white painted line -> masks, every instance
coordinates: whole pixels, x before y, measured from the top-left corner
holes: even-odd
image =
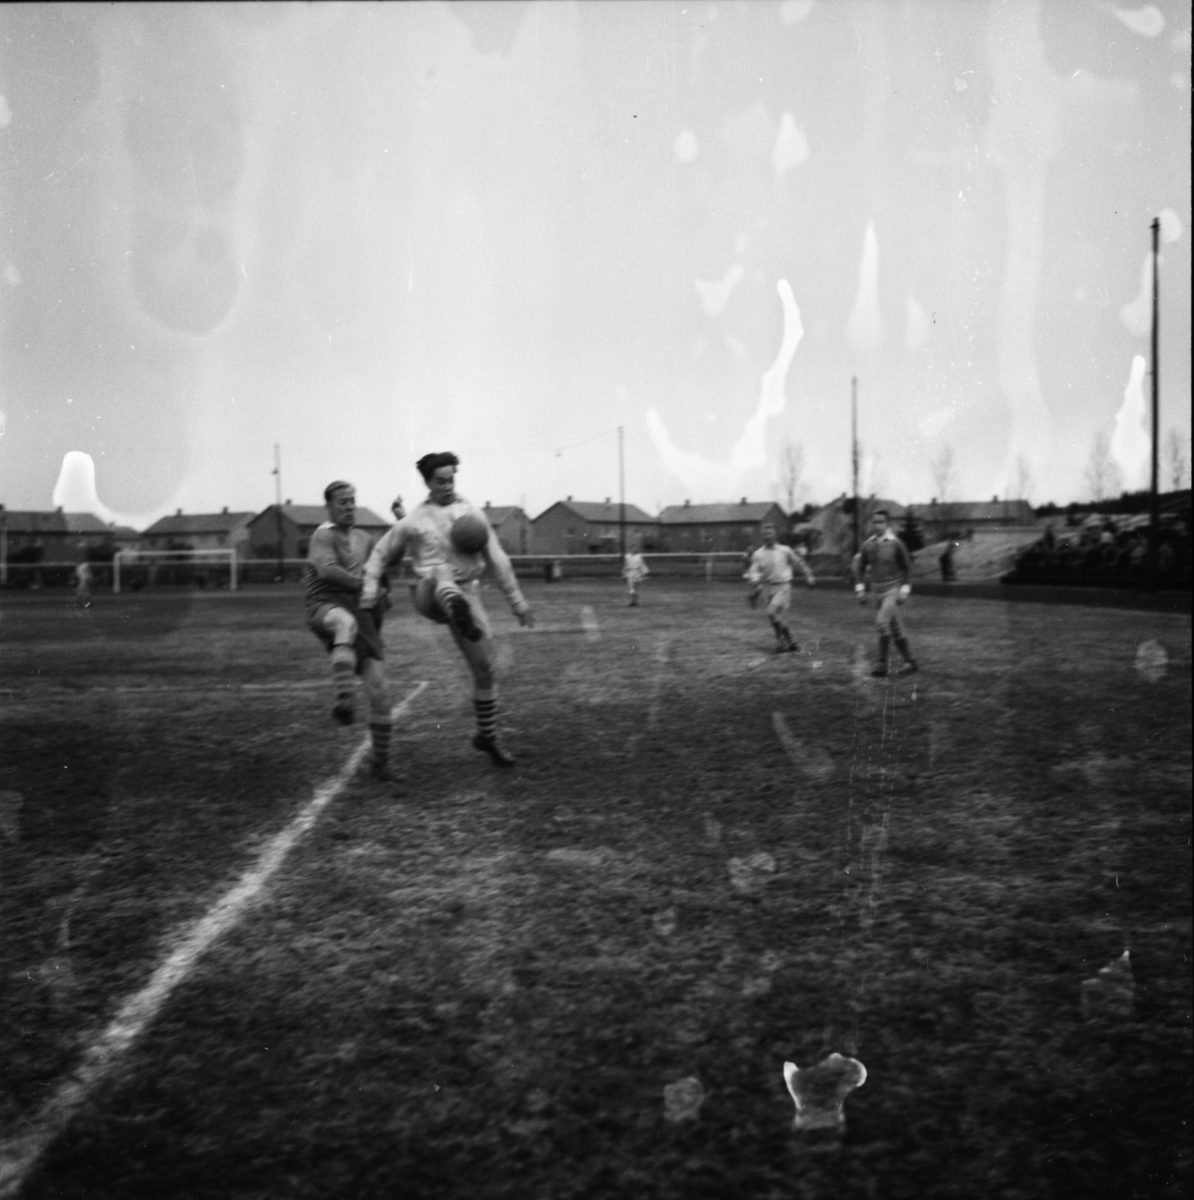
[[[15,1195],[45,1150],[61,1134],[95,1088],[113,1071],[120,1059],[153,1020],[175,988],[183,981],[213,942],[237,923],[249,903],[258,896],[299,839],[311,828],[324,808],[341,793],[369,749],[368,737],[359,744],[338,776],[321,786],[292,822],[265,845],[255,864],[190,930],[140,991],[124,1002],[101,1036],[88,1047],[76,1071],[59,1085],[32,1120],[18,1121],[19,1134],[0,1141],[0,1200]],[[428,685],[424,680],[391,712],[397,719]]]

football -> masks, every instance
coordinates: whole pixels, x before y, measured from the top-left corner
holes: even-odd
[[[475,554],[483,550],[488,541],[489,529],[484,519],[477,513],[467,512],[455,519],[450,529],[450,539],[455,549],[464,554]]]

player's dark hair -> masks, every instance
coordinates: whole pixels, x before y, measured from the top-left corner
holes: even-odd
[[[343,480],[336,480],[329,484],[324,490],[324,496],[325,504],[330,503],[334,494],[338,491],[348,488],[352,488],[352,484]]]
[[[871,515],[872,519],[876,516],[883,516],[890,524],[890,515],[886,509],[881,508],[875,510]]]
[[[435,471],[442,467],[447,466],[457,467],[459,463],[458,457],[450,452],[427,453],[415,464],[425,482],[429,483]]]

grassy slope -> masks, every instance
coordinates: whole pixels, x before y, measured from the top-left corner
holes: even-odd
[[[910,683],[876,684],[863,671],[871,640],[867,616],[837,591],[797,595],[803,655],[772,658],[766,626],[730,585],[655,585],[633,612],[611,582],[535,589],[544,629],[527,635],[498,613],[505,727],[520,766],[500,774],[468,748],[468,688],[441,632],[401,612],[389,628],[396,693],[431,679],[399,732],[403,796],[355,782],[285,864],[265,901],[207,956],[40,1168],[28,1196],[782,1196],[1162,1195],[1188,1185],[1189,1021],[1189,621],[1143,614],[921,598],[904,611],[926,671]],[[18,837],[1,842],[4,1006],[19,1018],[0,1050],[6,1067],[0,1138],[58,1079],[114,1001],[140,985],[180,925],[203,912],[361,737],[326,723],[320,652],[297,621],[295,596],[103,602],[89,616],[34,603],[6,609],[0,632],[11,667],[0,787],[24,796]],[[871,1077],[847,1102],[847,1138],[835,1150],[793,1133],[780,1069],[786,1057],[806,1066],[834,1048],[858,1053]],[[1078,984],[1121,951],[1131,943],[1139,994],[1133,1021],[1083,1023]],[[695,1075],[707,1096],[695,1122],[666,1122],[662,1088]],[[1152,637],[1170,653],[1169,673],[1152,683],[1133,668],[1137,644]],[[592,606],[601,636],[581,632],[580,606]]]

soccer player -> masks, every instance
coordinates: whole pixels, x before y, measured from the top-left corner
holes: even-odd
[[[76,597],[76,604],[86,609],[91,608],[91,595],[92,569],[90,563],[85,560],[77,564],[75,569]]]
[[[373,545],[371,535],[355,527],[356,495],[352,484],[338,479],[327,486],[324,495],[329,520],[318,527],[310,539],[304,577],[308,625],[329,651],[335,698],[331,715],[344,726],[353,723],[355,698],[354,674],[359,674],[368,704],[372,754],[371,773],[379,781],[392,781],[389,754],[393,721],[385,678],[380,628],[384,607],[375,596],[368,612],[361,611],[360,600],[365,562]]]
[[[629,595],[629,606],[638,606],[638,586],[650,573],[643,556],[636,546],[624,555],[623,569],[622,573],[628,587]]]
[[[919,668],[914,660],[896,608],[905,602],[911,590],[909,581],[911,560],[907,549],[891,528],[886,510],[878,509],[871,517],[871,535],[863,544],[853,561],[856,594],[860,603],[865,603],[868,579],[877,606],[876,625],[879,641],[879,660],[872,672],[875,677],[885,677],[889,674],[888,661],[890,644],[893,640],[904,662],[899,674],[915,673]]]
[[[534,619],[519,587],[510,560],[490,527],[486,544],[478,553],[462,553],[451,542],[450,531],[455,520],[464,514],[473,514],[489,525],[482,512],[455,492],[455,478],[460,459],[451,452],[425,454],[416,465],[430,492],[427,498],[380,538],[366,563],[361,603],[366,608],[375,603],[384,573],[408,554],[417,580],[412,594],[416,610],[427,619],[447,625],[472,674],[477,731],[471,745],[489,756],[496,765],[509,768],[515,760],[498,740],[496,732],[497,696],[491,629],[479,597],[478,578],[490,566],[512,610],[523,627],[533,627]]]
[[[789,546],[778,543],[775,526],[767,522],[762,528],[763,545],[752,553],[746,577],[753,586],[748,598],[753,608],[763,599],[766,614],[775,634],[777,642],[776,653],[798,652],[799,646],[792,637],[786,618],[790,608],[791,585],[794,567],[803,572],[808,588],[815,587],[815,579],[809,567]]]

